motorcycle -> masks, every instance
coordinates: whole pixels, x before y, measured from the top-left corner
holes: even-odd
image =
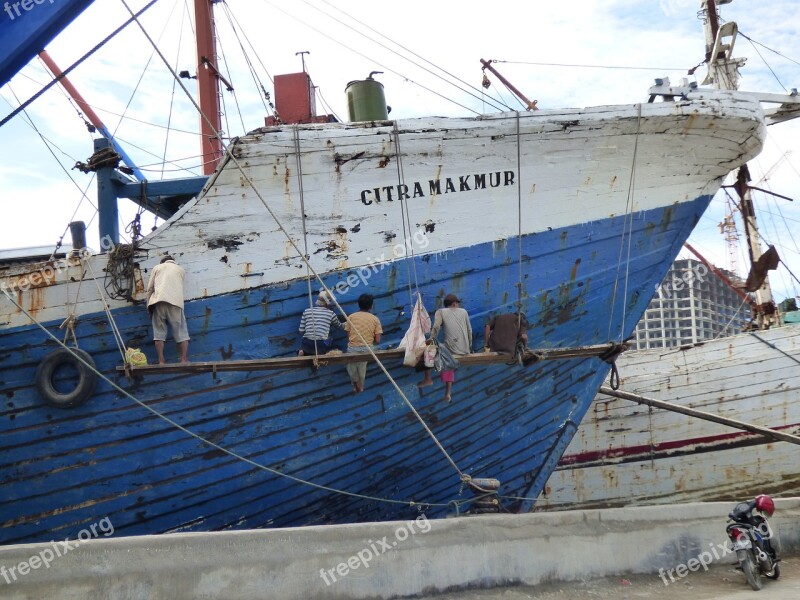
[[[774,514],[775,503],[769,495],[759,495],[753,500],[737,504],[729,515],[726,531],[748,583],[755,591],[763,588],[762,576],[774,580],[780,577],[779,541],[769,524],[768,518]]]

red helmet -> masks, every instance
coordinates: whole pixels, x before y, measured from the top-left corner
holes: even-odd
[[[770,517],[773,515],[775,508],[774,502],[770,496],[762,494],[756,497],[755,500],[756,504],[755,505],[760,512],[765,513]]]

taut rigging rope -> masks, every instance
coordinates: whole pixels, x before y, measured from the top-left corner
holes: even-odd
[[[201,436],[176,422],[166,415],[138,399],[122,388],[86,361],[78,354],[72,353],[75,358],[118,392],[134,402],[138,405],[182,432],[234,458],[267,472],[317,489],[362,499],[387,503],[411,506],[447,506],[450,504],[438,503],[418,502],[411,500],[397,500],[367,495],[338,489],[316,483],[270,468]],[[62,348],[72,351],[39,322],[21,305],[13,298],[5,288],[0,287],[5,297]]]
[[[624,334],[627,295],[630,265],[630,257],[632,241],[633,221],[633,205],[635,178],[641,122],[642,106],[640,102],[637,106],[637,126],[634,139],[634,145],[629,184],[622,230],[618,260],[611,305],[609,316],[608,339],[612,339],[612,327],[619,283],[620,273],[623,257],[623,253],[626,236],[628,242],[623,293],[621,325],[619,338],[620,343]]]
[[[308,268],[337,307],[345,317],[347,321],[366,347],[372,357],[410,410],[458,474],[462,481],[470,479],[469,475],[462,472],[449,454],[377,356],[369,343],[352,323],[332,292],[312,266],[308,258],[303,254],[298,246],[244,169],[235,155],[231,152],[230,147],[225,145],[220,138],[220,142],[229,160],[233,162],[255,195],[265,208],[289,243],[306,264]],[[178,79],[177,75],[129,6],[125,0],[120,0],[127,9],[174,78]],[[200,109],[194,99],[180,80],[179,83],[211,129],[216,130],[213,125]],[[219,132],[214,131],[215,136],[219,137]]]
[[[419,295],[419,288],[414,250],[414,241],[407,199],[402,198],[398,198],[400,206],[404,240],[404,255],[407,271],[409,299],[410,306],[414,307],[413,293],[411,285],[411,272],[413,268],[414,288]],[[393,133],[396,155],[396,160],[398,180],[398,186],[404,186],[404,175],[400,145],[399,131],[397,125],[397,121],[394,120]]]

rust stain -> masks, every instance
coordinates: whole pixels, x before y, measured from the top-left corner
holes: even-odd
[[[697,119],[697,114],[693,112],[687,119],[683,129],[684,134],[688,133],[694,126],[695,122]]]
[[[56,281],[56,271],[53,263],[49,262],[40,265],[35,269],[19,275],[14,275],[6,277],[6,287],[10,289],[26,290],[43,288],[55,285]]]
[[[438,181],[441,177],[442,169],[442,165],[437,165],[436,173],[433,179]],[[435,192],[430,194],[430,198],[429,205],[432,208],[437,198],[437,194]]]
[[[570,279],[573,284],[575,280],[576,281],[578,268],[581,262],[581,258],[577,258],[572,268],[571,273]]]
[[[668,206],[664,211],[660,224],[660,231],[665,232],[670,225],[674,215],[675,207],[673,206]]]
[[[44,290],[40,287],[38,288],[31,288],[29,291],[29,312],[35,313],[44,308]]]
[[[137,296],[145,293],[145,286],[142,273],[139,265],[135,263],[134,268],[134,295]]]
[[[261,304],[263,313],[263,316],[265,320],[268,318],[269,314],[269,304],[268,297],[269,296],[265,295],[262,300],[260,304]]]
[[[571,270],[569,281],[561,283],[557,289],[557,299],[550,298],[547,292],[540,297],[540,304],[542,311],[542,316],[537,325],[563,324],[575,318],[575,311],[584,304],[588,286],[576,285],[578,269],[582,259],[577,258]],[[573,291],[577,287],[580,291],[573,296]]]

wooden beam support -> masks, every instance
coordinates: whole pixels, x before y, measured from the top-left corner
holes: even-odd
[[[759,426],[684,406],[643,396],[638,394],[614,390],[607,386],[601,386],[599,392],[605,395],[632,401],[654,407],[675,412],[689,416],[706,420],[738,429],[761,435],[769,439],[787,442],[800,445],[800,437],[770,428]]]
[[[315,357],[309,356],[291,356],[274,358],[224,361],[159,364],[136,366],[118,366],[117,371],[135,375],[174,374],[178,373],[195,374],[210,372],[273,370],[313,368]],[[558,349],[528,349],[523,357],[526,364],[551,359],[583,358],[601,355],[617,346],[610,344]],[[458,358],[459,364],[464,367],[506,363],[511,361],[511,355],[493,352],[469,354]],[[319,367],[342,365],[358,362],[375,362],[370,354],[341,353],[343,354],[328,354],[317,357]],[[376,355],[381,361],[403,359],[405,350],[377,350]]]

